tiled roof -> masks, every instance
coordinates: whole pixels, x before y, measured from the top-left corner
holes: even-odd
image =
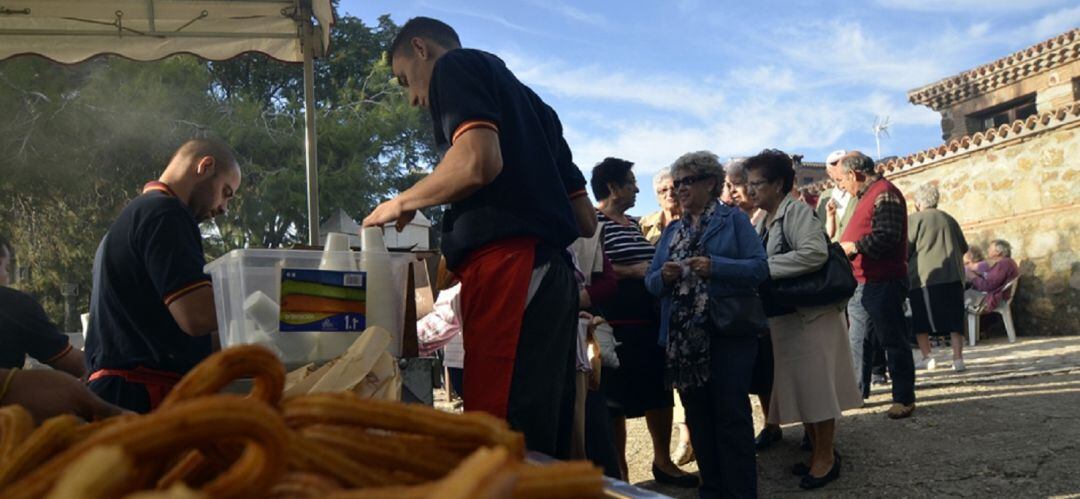
[[[1080,103],[1075,103],[1060,108],[1031,116],[1024,120],[1018,120],[1010,124],[1004,124],[999,127],[961,137],[936,147],[880,163],[876,168],[887,175],[918,167],[930,163],[993,146],[1005,141],[1037,133],[1066,124],[1080,121]],[[818,193],[833,186],[828,179],[805,187],[811,192]]]
[[[909,101],[914,104],[925,105],[936,111],[938,111],[951,105],[1008,85],[1026,78],[1080,59],[1080,28],[1075,28],[1060,35],[990,63],[908,92]]]

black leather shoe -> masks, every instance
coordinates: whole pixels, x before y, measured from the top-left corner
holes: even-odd
[[[800,488],[807,490],[818,489],[839,478],[840,477],[841,461],[839,454],[834,454],[834,464],[828,473],[821,477],[815,477],[811,474],[804,475],[799,484]]]
[[[808,475],[810,471],[810,467],[800,461],[792,466],[791,473],[796,476],[804,476]]]
[[[755,439],[755,450],[764,450],[770,447],[774,444],[782,440],[783,434],[781,429],[766,426],[757,436]]]
[[[695,488],[699,487],[699,479],[696,475],[688,474],[680,476],[672,475],[665,472],[654,464],[653,463],[652,472],[655,480],[659,483],[676,486],[682,488]]]

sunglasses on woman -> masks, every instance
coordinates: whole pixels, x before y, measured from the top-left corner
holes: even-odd
[[[673,180],[673,188],[678,189],[683,186],[689,186],[712,177],[712,175],[706,174],[701,174],[697,175],[689,176]]]

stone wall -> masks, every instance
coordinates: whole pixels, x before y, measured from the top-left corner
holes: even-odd
[[[887,164],[887,177],[899,186],[909,198],[922,183],[936,182],[941,192],[940,208],[954,216],[962,225],[969,243],[984,247],[992,239],[1003,238],[1012,244],[1014,257],[1021,269],[1019,292],[1014,303],[1014,317],[1019,335],[1051,335],[1080,334],[1080,159],[1080,120],[1071,115],[1062,122],[1050,123],[984,145],[895,168]]]

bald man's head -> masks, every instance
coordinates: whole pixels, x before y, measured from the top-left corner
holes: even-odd
[[[199,138],[189,140],[179,147],[170,161],[170,166],[176,161],[187,162],[196,161],[201,158],[209,156],[214,158],[220,163],[238,168],[238,163],[231,147],[226,143],[218,139],[210,138]]]
[[[170,185],[177,193],[192,211],[197,220],[201,222],[226,212],[228,203],[239,187],[241,179],[240,169],[232,148],[225,142],[212,138],[200,138],[187,141],[175,152],[165,172],[162,176],[162,181]]]

